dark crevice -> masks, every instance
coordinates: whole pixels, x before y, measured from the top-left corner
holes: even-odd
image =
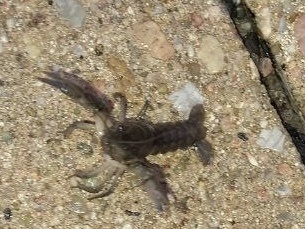
[[[292,140],[301,156],[302,163],[305,164],[305,123],[303,114],[299,110],[293,97],[291,91],[281,67],[277,62],[267,41],[262,38],[259,28],[257,26],[255,19],[255,15],[246,5],[245,1],[221,0],[221,1],[225,6],[246,48],[249,52],[251,57],[258,69],[260,76],[260,80],[267,90],[271,103],[276,110],[281,119],[283,125],[291,136]],[[266,72],[264,68],[264,64],[270,62],[270,71]]]

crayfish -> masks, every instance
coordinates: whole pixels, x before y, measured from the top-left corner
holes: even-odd
[[[97,193],[88,199],[102,197],[111,193],[117,185],[119,177],[126,171],[131,171],[139,177],[145,190],[154,202],[157,209],[161,211],[168,207],[169,203],[168,195],[171,191],[165,177],[163,170],[159,165],[149,162],[146,157],[149,155],[164,154],[168,152],[193,146],[197,148],[198,156],[204,165],[211,164],[213,157],[211,145],[205,139],[206,133],[206,129],[202,124],[204,117],[204,110],[202,104],[198,104],[193,107],[187,120],[174,122],[154,123],[143,118],[147,105],[146,103],[140,113],[135,117],[127,118],[127,100],[123,94],[119,93],[115,93],[113,97],[120,102],[121,109],[119,117],[114,117],[113,112],[114,104],[110,98],[90,83],[75,74],[69,73],[61,69],[57,69],[49,72],[45,72],[48,77],[38,79],[41,81],[59,89],[77,103],[92,111],[94,115],[94,121],[88,120],[75,122],[64,131],[67,137],[75,128],[84,128],[95,127],[100,139],[105,157],[105,161],[100,167],[87,171],[77,170],[73,176],[84,178],[94,177],[99,173],[104,171],[105,166],[113,170],[114,177],[109,187],[104,187],[102,184],[97,187],[88,187],[79,182],[77,187],[92,193]]]

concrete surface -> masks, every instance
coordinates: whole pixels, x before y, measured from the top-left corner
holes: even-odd
[[[223,6],[216,0],[174,1],[127,1],[93,0],[80,2],[87,12],[83,26],[75,28],[60,14],[56,4],[51,1],[0,1],[0,100],[0,209],[10,208],[13,214],[11,220],[0,219],[0,228],[225,228],[305,228],[304,189],[304,166],[300,163],[299,156],[269,101],[266,91],[259,81],[258,73],[235,30]],[[79,143],[91,143],[91,135],[78,130],[70,139],[64,139],[60,131],[77,119],[90,119],[91,114],[74,103],[61,93],[37,81],[49,67],[55,65],[78,73],[110,95],[117,90],[125,93],[130,103],[129,115],[137,114],[145,99],[149,99],[153,108],[147,113],[154,122],[182,119],[172,106],[168,98],[169,94],[192,81],[205,97],[206,118],[205,123],[208,129],[208,138],[215,150],[214,165],[206,167],[201,165],[192,149],[148,158],[164,168],[170,185],[176,196],[168,212],[159,213],[131,175],[124,176],[114,194],[104,198],[91,201],[86,200],[88,194],[72,187],[68,178],[76,168],[89,167],[101,159],[101,150],[93,144],[94,154],[86,155],[77,149]],[[301,54],[293,30],[295,20],[305,8],[304,1],[248,1],[258,15],[263,7],[267,21],[271,18],[266,38],[282,46],[278,53],[287,66],[286,70],[295,88],[294,92],[302,105],[304,97],[304,58]],[[262,130],[277,127],[286,135],[283,153],[263,148],[256,144]],[[287,18],[287,29],[279,35],[278,24],[281,17]],[[243,141],[236,135],[240,132],[245,133],[249,140]]]

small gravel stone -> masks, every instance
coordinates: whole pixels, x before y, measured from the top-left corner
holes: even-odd
[[[187,48],[187,54],[190,59],[193,59],[195,56],[195,51],[193,46],[192,45],[188,45]]]
[[[247,153],[247,157],[251,165],[258,166],[258,162],[257,161],[251,154]]]
[[[263,76],[266,77],[273,72],[274,68],[273,70],[272,62],[270,58],[265,57],[260,60],[260,64],[259,69]]]
[[[194,12],[190,14],[191,22],[192,20],[192,25],[197,28],[199,28],[203,23],[203,19],[199,13],[195,12]]]

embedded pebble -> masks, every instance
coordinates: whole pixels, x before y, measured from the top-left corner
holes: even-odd
[[[145,21],[147,22],[140,23],[134,26],[134,35],[143,43],[148,46],[149,49],[152,56],[155,58],[163,60],[167,60],[171,58],[175,53],[175,51],[172,44],[169,42],[164,34],[161,30],[159,26],[159,25],[152,21]]]
[[[58,7],[59,12],[64,18],[68,19],[70,23],[72,26],[77,28],[82,26],[84,23],[86,15],[86,11],[85,10],[79,1],[75,0],[54,0],[56,4]]]
[[[271,59],[266,57],[260,59],[259,68],[260,72],[262,73],[263,77],[266,77],[274,71]]]
[[[214,74],[212,73],[217,73],[222,71],[225,65],[225,60],[224,62],[225,55],[223,50],[220,45],[219,41],[214,37],[210,35],[205,35],[201,40],[199,49],[197,54],[198,58],[206,67],[209,73]]]
[[[186,117],[188,117],[191,110],[194,105],[199,104],[203,104],[204,100],[204,98],[199,91],[195,86],[195,85],[190,82],[189,82],[182,88],[176,91],[169,95],[169,99],[174,105],[174,107]]]
[[[197,28],[199,28],[203,23],[203,19],[199,13],[195,12],[194,12],[190,14],[191,21],[193,26]]]
[[[304,57],[305,55],[305,12],[303,15],[302,13],[296,21],[294,28],[295,36],[297,40],[300,51],[303,55]]]
[[[267,148],[275,150],[283,153],[284,147],[285,136],[278,127],[274,127],[273,129],[269,130],[263,129],[261,132],[259,137],[257,141],[257,144],[264,148]]]
[[[190,59],[193,59],[195,56],[195,51],[192,45],[188,45],[187,48],[187,54]]]
[[[257,161],[251,154],[248,153],[246,154],[249,161],[251,165],[258,166],[258,162]]]
[[[287,176],[289,176],[293,174],[293,169],[286,163],[282,163],[277,166],[277,171],[278,169],[279,174]]]

